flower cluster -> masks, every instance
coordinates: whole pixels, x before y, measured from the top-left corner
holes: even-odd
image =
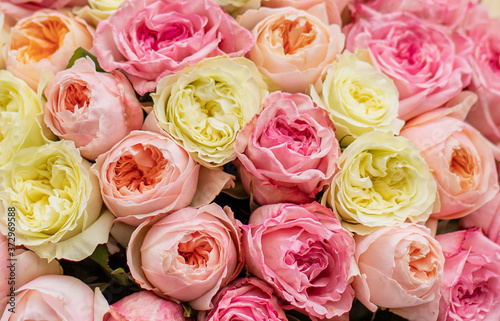
[[[119,321],[158,320],[192,321],[241,320],[398,320],[421,321],[499,320],[500,316],[500,114],[495,110],[500,97],[500,11],[489,1],[459,0],[3,0],[0,7],[0,321],[31,320]]]

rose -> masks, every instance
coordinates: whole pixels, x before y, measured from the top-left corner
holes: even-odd
[[[488,13],[485,9],[478,6],[477,8],[471,11],[467,20],[463,23],[468,35],[472,40],[475,46],[473,51],[469,58],[469,62],[472,67],[472,81],[469,89],[478,95],[478,100],[471,110],[466,120],[490,140],[497,144],[500,142],[500,117],[496,108],[497,103],[500,98],[500,63],[498,59],[500,52],[500,47],[499,45],[500,37],[495,30],[500,27],[500,21],[488,18]]]
[[[468,109],[476,100],[476,96],[464,93],[457,100],[465,99],[452,109],[446,108],[439,108],[415,118],[403,127],[401,135],[412,141],[421,151],[421,155],[429,166],[437,183],[441,207],[439,212],[432,214],[432,218],[443,219],[454,219],[466,216],[492,199],[499,189],[498,182],[498,176],[493,152],[489,142],[473,127],[463,121]],[[454,110],[455,114],[450,113]]]
[[[336,170],[336,161],[340,154],[340,150],[336,139],[333,125],[325,111],[315,105],[307,95],[275,92],[264,98],[262,103],[263,111],[243,127],[236,139],[235,148],[238,158],[236,162],[242,183],[248,193],[253,192],[254,200],[262,205],[281,202],[306,203],[314,201],[317,193],[321,191],[326,184],[330,183]]]
[[[15,153],[21,149],[33,146],[41,145],[45,143],[41,128],[37,121],[37,117],[41,115],[42,111],[35,92],[22,80],[14,76],[9,72],[5,70],[0,70],[0,107],[0,131],[1,135],[0,146],[1,151],[0,156],[0,168],[8,165]]]
[[[483,235],[479,229],[470,229],[445,234],[437,235],[436,238],[441,244],[445,258],[443,281],[441,293],[439,320],[498,320],[500,316],[500,246]]]
[[[5,22],[5,16],[3,12],[4,11],[0,11],[0,69],[5,69],[5,63],[3,55],[3,49],[9,37],[9,30],[8,23]]]
[[[127,296],[118,301],[110,306],[110,309],[104,317],[103,321],[121,321],[152,320],[186,321],[193,319],[189,318],[184,317],[184,310],[181,304],[168,300],[162,298],[149,291],[140,291]]]
[[[403,11],[411,13],[421,19],[427,20],[435,23],[456,27],[461,24],[468,11],[480,1],[478,0],[416,0],[359,0],[354,0],[351,5],[353,16],[356,16],[356,7],[362,4],[367,6],[379,12],[384,13]]]
[[[290,7],[275,9],[261,7],[257,10],[248,10],[242,15],[238,17],[238,22],[244,27],[250,30],[256,42],[247,55],[257,66],[263,74],[280,86],[283,91],[290,92],[305,92],[308,86],[319,79],[323,70],[333,62],[343,49],[345,38],[338,25],[331,25],[310,13]]]
[[[74,141],[82,156],[93,161],[101,154],[107,151],[116,143],[133,130],[141,128],[143,121],[143,113],[142,106],[138,101],[132,88],[125,76],[119,72],[114,72],[110,74],[96,71],[94,62],[88,57],[77,59],[71,68],[58,72],[52,80],[47,85],[44,92],[47,99],[44,117],[45,122],[52,132],[60,138]]]
[[[154,102],[154,112],[160,126],[192,155],[194,159],[203,165],[209,167],[222,165],[236,158],[234,143],[239,130],[261,110],[261,100],[268,94],[267,85],[255,65],[249,59],[243,58],[214,57],[205,59],[194,66],[188,66],[178,73],[164,78],[159,82],[155,93],[151,95]]]
[[[399,94],[392,80],[387,76],[373,67],[366,51],[357,50],[355,54],[345,50],[327,70],[326,76],[318,93],[311,85],[311,96],[316,103],[327,110],[335,124],[337,139],[345,146],[363,133],[371,131],[375,129],[388,130],[398,134],[404,122],[398,118]]]
[[[4,49],[4,53],[6,68],[17,77],[23,79],[32,89],[36,90],[40,79],[41,71],[46,69],[55,73],[61,70],[65,69],[73,53],[77,48],[81,47],[89,51],[92,47],[93,31],[83,21],[77,20],[69,16],[53,10],[41,10],[36,12],[32,15],[20,20],[12,27],[9,39]]]
[[[460,221],[460,226],[464,228],[471,228],[476,227],[481,228],[484,234],[493,241],[500,245],[500,192],[497,192],[491,200],[470,214],[464,217]]]
[[[124,1],[125,0],[88,0],[85,6],[73,9],[74,14],[84,20],[89,24],[96,27],[101,20],[105,20],[109,18],[113,13],[115,13]]]
[[[341,218],[343,226],[353,232],[360,234],[368,234],[376,228],[383,226],[390,226],[409,220],[413,223],[426,221],[439,203],[436,183],[425,161],[419,154],[419,149],[406,138],[399,136],[394,136],[391,132],[375,130],[364,134],[360,136],[346,148],[338,160],[339,171],[335,176],[331,185],[325,192],[322,199],[322,203],[335,210]]]
[[[363,7],[362,18],[343,29],[347,33],[346,44],[346,49],[353,51],[357,48],[369,50],[376,68],[392,78],[398,89],[400,96],[399,118],[406,120],[443,105],[469,84],[471,70],[466,58],[472,49],[470,40],[461,34],[454,32],[449,28],[420,19],[411,14],[404,12],[380,14]]]
[[[277,204],[261,206],[252,213],[248,225],[243,225],[243,245],[250,273],[270,284],[274,289],[276,295],[289,303],[284,309],[295,309],[306,313],[314,320],[337,317],[349,311],[353,300],[354,294],[351,284],[356,266],[353,260],[354,250],[354,241],[350,233],[342,227],[332,211],[316,202],[302,205],[286,204]]]
[[[177,300],[187,302],[196,310],[207,310],[212,307],[211,300],[221,287],[225,286],[237,276],[245,263],[242,254],[240,241],[241,233],[236,224],[232,211],[227,207],[223,209],[218,205],[214,203],[198,208],[186,207],[165,216],[161,216],[143,223],[136,229],[132,235],[127,251],[127,261],[132,276],[141,287],[147,290],[152,290],[160,296]]]
[[[5,0],[0,3],[0,11],[4,12],[6,16],[12,19],[17,20],[27,17],[34,14],[37,10],[41,10],[45,8],[54,9],[60,9],[66,7],[82,6],[87,4],[87,0]]]
[[[125,72],[132,83],[136,91],[141,95],[154,90],[159,80],[168,75],[179,72],[183,67],[195,64],[206,57],[217,56],[226,54],[231,57],[244,55],[253,44],[253,40],[249,32],[237,24],[235,20],[222,10],[219,5],[211,0],[165,0],[157,1],[135,0],[128,1],[121,6],[118,11],[98,25],[94,42],[94,49],[99,62],[104,70],[109,71],[119,68]]]
[[[168,137],[156,133],[145,131],[133,131],[106,153],[98,157],[91,170],[100,180],[100,185],[103,199],[108,209],[123,222],[133,225],[138,225],[145,220],[160,213],[170,212],[185,207],[191,203],[196,191],[200,167],[185,150]]]
[[[42,318],[46,320],[102,321],[104,313],[109,309],[108,303],[97,287],[95,293],[84,283],[75,277],[63,275],[45,275],[37,278],[24,285],[16,290],[16,301],[15,314],[8,311],[9,305],[4,311],[0,321],[34,320]]]
[[[349,0],[261,0],[262,6],[274,8],[279,8],[288,6],[303,10],[310,10],[311,8],[316,12],[314,13],[320,15],[326,14],[328,17],[328,24],[334,24],[341,25],[342,23],[341,15]]]
[[[402,223],[394,226],[382,227],[365,236],[355,235],[356,247],[355,255],[362,278],[356,279],[353,285],[357,298],[367,307],[374,311],[377,307],[388,308],[393,312],[409,320],[435,320],[438,314],[440,293],[444,262],[444,257],[439,243],[430,234],[430,230],[423,226],[409,223]]]
[[[40,257],[49,259],[62,258],[76,261],[81,260],[90,255],[98,244],[107,242],[113,216],[108,212],[100,216],[102,200],[100,196],[97,177],[90,173],[90,163],[83,159],[71,141],[64,140],[39,146],[22,149],[16,153],[8,167],[0,171],[2,188],[0,192],[1,203],[0,208],[0,229],[3,234],[7,234],[8,228],[7,223],[8,209],[14,206],[16,223],[16,243],[25,246],[37,253]]]
[[[489,16],[492,18],[500,18],[500,3],[494,0],[481,0],[480,3],[482,5],[487,8]]]
[[[250,277],[245,278],[240,278],[235,280],[221,290],[214,299],[214,307],[209,311],[199,311],[197,318],[198,321],[210,321],[229,320],[246,315],[256,321],[284,321],[288,320],[277,298],[273,296],[273,289],[267,284],[258,278]]]
[[[261,0],[214,0],[229,13],[235,16],[244,12],[247,10],[252,9],[256,9],[260,6]]]

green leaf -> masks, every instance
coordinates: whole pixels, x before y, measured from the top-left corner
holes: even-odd
[[[86,57],[90,57],[94,62],[96,67],[96,71],[101,72],[105,72],[100,66],[96,57],[86,50],[81,47],[80,47],[75,50],[75,51],[70,60],[66,68],[67,69],[71,68],[74,65],[75,61],[81,58]]]
[[[90,258],[95,262],[103,269],[107,276],[115,280],[119,284],[124,286],[128,285],[129,279],[129,273],[126,273],[124,269],[120,267],[114,270],[111,269],[108,264],[109,260],[109,255],[106,244],[100,244],[93,253]]]

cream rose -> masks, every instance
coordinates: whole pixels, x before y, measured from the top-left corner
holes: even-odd
[[[88,0],[88,5],[81,7],[74,8],[73,12],[75,15],[84,20],[90,25],[96,27],[99,21],[108,19],[112,14],[116,12],[124,0]]]
[[[404,222],[408,220],[415,223],[427,220],[437,204],[437,186],[428,166],[420,155],[417,147],[404,137],[394,136],[391,132],[376,130],[360,136],[346,148],[338,160],[339,171],[334,178],[332,184],[323,195],[322,203],[334,209],[343,221],[343,225],[352,232],[360,234],[366,234],[381,226],[389,226]]]
[[[108,234],[112,224],[113,215],[108,211],[101,215],[102,200],[100,195],[97,177],[90,173],[90,163],[82,158],[72,142],[64,140],[36,147],[25,148],[16,153],[8,167],[1,171],[0,212],[1,218],[0,229],[5,235],[8,228],[7,223],[8,208],[15,207],[16,227],[16,244],[25,246],[37,253],[40,257],[49,259],[62,258],[76,261],[81,260],[90,255],[98,244],[107,242]]]

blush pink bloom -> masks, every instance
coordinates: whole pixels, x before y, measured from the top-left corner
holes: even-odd
[[[421,155],[429,166],[437,183],[441,207],[439,212],[431,214],[431,218],[444,219],[454,219],[466,216],[482,206],[494,197],[499,190],[498,177],[493,151],[490,143],[472,126],[463,121],[469,108],[477,99],[475,95],[469,92],[464,92],[451,102],[452,106],[457,99],[458,104],[451,108],[439,108],[415,118],[406,124],[399,134],[409,139],[421,150]]]
[[[209,311],[199,311],[197,318],[198,321],[214,321],[235,320],[240,319],[243,314],[250,320],[259,321],[286,321],[288,320],[282,307],[278,300],[273,294],[273,288],[263,281],[253,277],[241,278],[235,280],[219,291],[219,292],[213,300],[215,306]]]
[[[490,19],[486,9],[479,6],[471,11],[467,19],[464,23],[467,35],[471,38],[474,44],[474,49],[472,53],[469,57],[469,61],[472,67],[472,81],[469,89],[478,95],[478,101],[471,110],[468,116],[467,121],[475,127],[492,142],[498,145],[500,142],[500,116],[498,105],[500,98],[500,35],[497,31],[500,27],[500,21],[497,19]]]
[[[101,154],[107,151],[116,143],[126,136],[130,131],[141,128],[144,119],[142,107],[136,97],[130,84],[124,75],[119,72],[107,73],[97,72],[94,62],[88,57],[77,59],[71,68],[58,72],[53,80],[49,82],[44,91],[47,101],[45,105],[44,121],[54,134],[60,138],[74,141],[82,156],[93,161]]]
[[[186,151],[171,139],[161,134],[140,130],[142,131],[133,131],[107,152],[98,157],[92,168],[92,172],[99,177],[102,196],[107,208],[122,222],[136,226],[147,219],[158,214],[169,212],[188,206],[191,202],[196,192],[200,167]]]
[[[238,17],[238,22],[244,27],[251,31],[256,43],[247,55],[255,64],[263,74],[277,84],[285,92],[300,92],[305,93],[309,85],[313,84],[320,78],[323,71],[335,60],[337,55],[343,50],[345,37],[341,32],[339,25],[328,23],[327,18],[324,14],[326,9],[322,11],[324,17],[318,17],[312,13],[291,7],[275,8],[277,9],[262,7],[257,10],[248,10],[242,15]]]
[[[430,230],[423,226],[409,223],[401,223],[394,226],[382,227],[367,235],[361,236],[355,235],[356,247],[356,258],[362,278],[358,278],[354,283],[354,287],[357,299],[374,312],[377,307],[388,308],[393,312],[411,321],[436,320],[438,314],[440,293],[444,263],[444,257],[440,245],[430,234]]]
[[[281,202],[306,203],[314,201],[317,193],[321,191],[326,184],[330,183],[337,168],[336,163],[340,153],[339,145],[335,135],[334,126],[327,112],[313,103],[310,97],[302,94],[294,94],[275,92],[264,98],[262,105],[264,110],[243,127],[236,139],[235,148],[238,159],[236,163],[243,185],[248,193],[253,192],[255,201],[262,205]]]
[[[45,320],[97,321],[102,321],[104,315],[109,308],[108,303],[97,287],[95,292],[87,285],[75,277],[63,275],[45,275],[37,278],[20,287],[16,291],[16,301],[15,313],[9,312],[7,307],[0,319],[2,321]]]
[[[65,7],[84,6],[88,4],[88,0],[3,0],[0,4],[0,11],[4,12],[4,14],[11,17],[16,20],[29,16],[33,14],[37,11],[45,8],[54,9],[60,9]]]
[[[140,291],[127,296],[111,305],[109,310],[104,317],[103,321],[158,321],[162,320],[175,321],[188,321],[193,319],[184,316],[184,309],[181,304],[160,297],[149,291]]]
[[[231,210],[227,207],[223,209],[218,204],[212,203],[198,209],[187,207],[143,223],[133,232],[127,251],[127,260],[132,276],[141,287],[147,290],[152,290],[160,296],[187,302],[196,310],[209,310],[212,306],[211,300],[220,289],[234,279],[243,268],[244,262],[240,241],[241,237],[241,232]]]
[[[476,320],[495,321],[500,319],[500,246],[483,235],[479,229],[470,229],[435,236],[442,246],[445,259],[443,281],[441,292],[440,311],[438,320],[451,321],[461,321]]]
[[[476,227],[482,229],[483,233],[489,238],[493,241],[500,245],[500,192],[497,192],[492,200],[491,200],[475,211],[460,220],[460,226],[464,228],[472,228]]]
[[[383,13],[398,12],[403,11],[411,13],[421,19],[427,20],[431,22],[446,25],[452,27],[456,27],[461,24],[465,16],[471,8],[473,8],[480,0],[353,0],[350,5],[353,17],[357,17],[356,8],[360,5],[365,5],[379,12]]]
[[[265,281],[273,287],[277,296],[288,303],[284,308],[298,310],[308,315],[315,321],[320,319],[338,317],[349,311],[353,302],[354,292],[351,284],[357,272],[357,267],[354,261],[355,244],[352,235],[343,228],[333,211],[315,202],[303,205],[279,204],[261,206],[251,214],[248,225],[243,225],[243,243],[249,271],[255,276]]]
[[[459,93],[469,84],[471,77],[471,68],[466,59],[472,49],[471,41],[463,35],[453,31],[447,27],[423,20],[407,12],[401,12],[382,14],[362,6],[360,19],[344,28],[346,35],[346,48],[351,51],[359,48],[368,50],[376,68],[392,78],[399,92],[400,97],[399,118],[406,120],[433,109],[441,106]]]
[[[94,43],[94,50],[100,64],[104,70],[109,71],[116,69],[122,69],[131,81],[136,91],[141,95],[154,90],[159,80],[166,76],[177,72],[187,65],[193,65],[207,57],[226,55],[230,57],[243,56],[253,45],[252,35],[242,27],[217,4],[211,0],[132,0],[126,2],[109,18],[100,22],[97,28]]]

